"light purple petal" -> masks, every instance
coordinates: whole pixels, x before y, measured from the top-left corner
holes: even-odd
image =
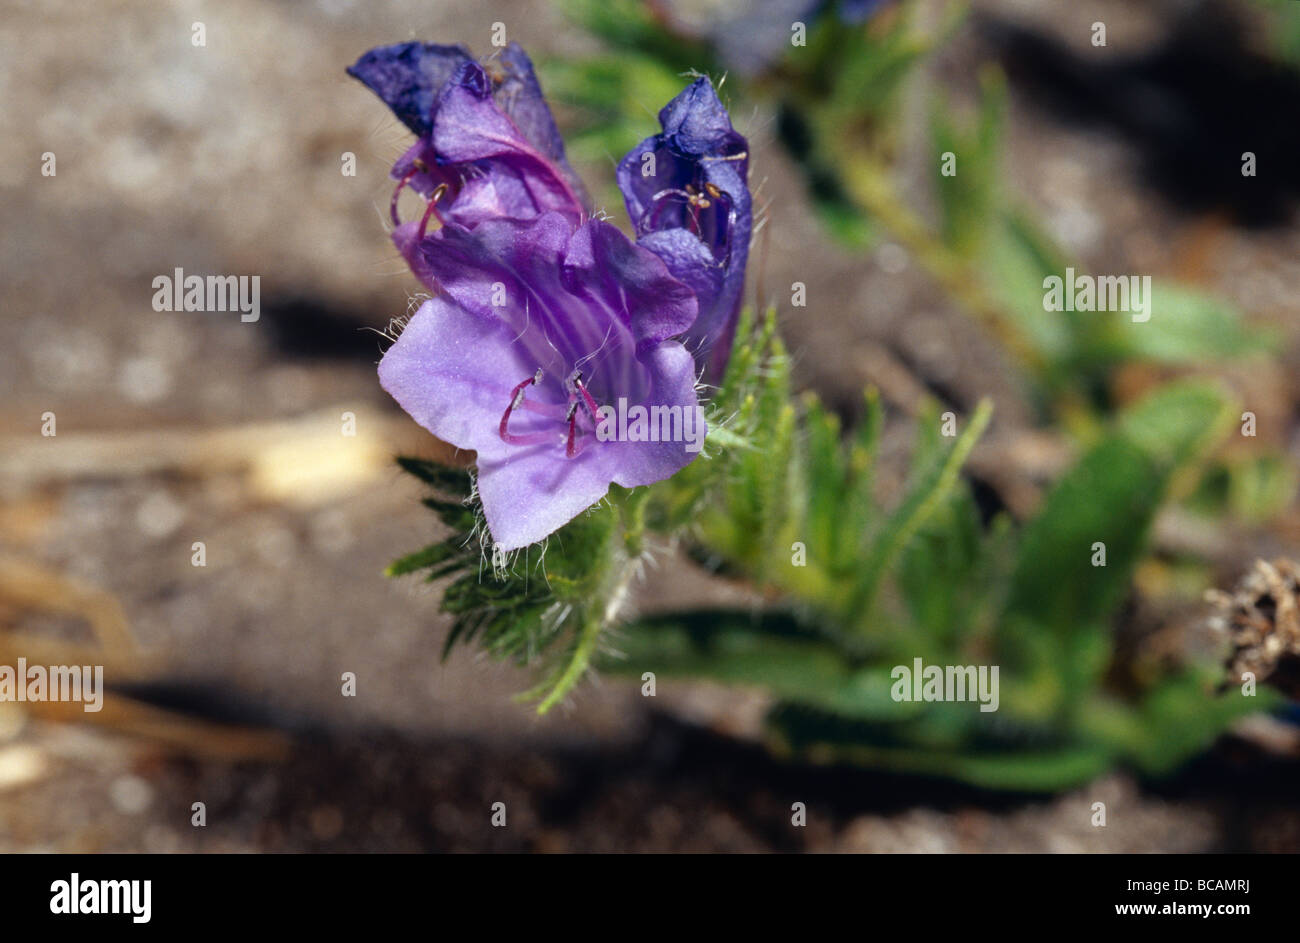
[[[613,442],[592,442],[574,459],[566,459],[558,450],[539,447],[518,449],[506,455],[478,456],[478,487],[493,540],[505,550],[517,549],[545,538],[604,497],[613,482],[627,488],[650,484],[670,477],[697,457],[683,442]],[[682,345],[669,341],[651,351],[646,365],[654,379],[648,402],[688,409],[696,409],[694,361]]]
[[[669,273],[692,290],[698,300],[699,309],[707,313],[715,306],[722,291],[725,268],[698,237],[684,229],[666,229],[645,234],[638,241],[637,245],[655,254],[665,265]],[[693,322],[692,329],[687,334],[686,344],[693,352],[703,343],[713,343],[717,338],[707,336],[707,332]]]
[[[380,384],[416,422],[439,438],[459,448],[478,450],[482,456],[504,453],[510,448],[498,435],[499,423],[515,385],[532,374],[536,367],[529,362],[524,350],[511,344],[508,331],[498,322],[477,316],[446,299],[435,298],[423,303],[381,360],[379,367]],[[511,425],[522,432],[536,431],[540,424],[531,413],[521,413]]]

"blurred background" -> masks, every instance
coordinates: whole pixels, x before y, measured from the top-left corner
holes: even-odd
[[[495,22],[532,55],[592,199],[627,225],[612,185],[614,162],[655,123],[683,67],[728,73],[722,92],[751,147],[751,178],[763,219],[750,272],[756,298],[776,302],[796,381],[853,420],[869,383],[900,418],[931,398],[963,408],[990,396],[997,420],[970,465],[989,502],[1018,513],[1067,462],[1070,435],[1170,376],[1209,370],[1259,414],[1259,437],[1220,459],[1213,523],[1173,515],[1157,523],[1157,543],[1199,563],[1143,568],[1124,618],[1176,628],[1203,620],[1200,589],[1229,585],[1257,559],[1295,554],[1300,538],[1294,495],[1300,333],[1299,31],[1292,3],[1023,0],[862,4],[851,22],[882,38],[902,19],[929,44],[894,77],[864,76],[860,104],[885,89],[864,159],[888,166],[895,196],[921,219],[953,218],[933,180],[932,129],[967,135],[996,97],[1000,147],[984,174],[1036,233],[1087,271],[1174,278],[1210,312],[1183,350],[1069,361],[1080,390],[1045,369],[1030,387],[1002,335],[970,316],[981,290],[936,278],[906,231],[856,211],[807,145],[796,88],[815,105],[820,75],[781,61],[794,19],[841,15],[807,3],[690,1],[644,7],[675,41],[626,64],[622,82],[599,82],[620,22],[593,29],[593,5],[534,2],[72,2],[2,0],[0,29],[0,657],[102,665],[115,687],[103,712],[0,702],[0,851],[1263,851],[1300,849],[1300,735],[1285,720],[1252,717],[1179,772],[1152,782],[1121,771],[1056,795],[998,791],[884,770],[805,766],[772,756],[759,740],[765,694],[700,683],[664,683],[652,700],[628,677],[593,678],[546,718],[511,699],[529,680],[514,668],[460,650],[444,663],[437,587],[382,577],[392,558],[438,535],[392,455],[446,456],[377,386],[383,331],[419,287],[387,240],[388,169],[410,136],[344,68],[370,47],[410,39],[465,44],[486,55]],[[261,317],[153,310],[153,278],[174,271],[261,276]],[[743,603],[750,591],[668,557],[638,590],[637,606]],[[886,429],[884,463],[903,458],[909,440]],[[1259,177],[1240,176],[1241,151],[1258,152]],[[792,282],[809,285],[808,308],[788,305]],[[791,803],[808,804],[808,827],[791,828]],[[509,827],[490,827],[490,806],[508,805]],[[1089,824],[1097,800],[1120,827]],[[1106,24],[1105,60],[1093,42],[1095,22]],[[343,673],[356,674],[356,697],[340,695]],[[191,826],[194,802],[205,803],[207,826]]]

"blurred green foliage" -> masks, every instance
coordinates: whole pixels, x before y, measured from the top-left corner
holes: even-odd
[[[1292,0],[1258,0],[1269,9],[1273,22],[1269,35],[1276,53],[1282,60],[1300,66],[1300,4]]]
[[[1013,206],[999,189],[1001,142],[1006,90],[998,72],[985,74],[982,102],[973,129],[962,131],[950,108],[937,107],[933,117],[936,185],[942,220],[939,234],[947,250],[979,276],[1018,335],[1024,338],[1036,356],[1032,378],[1047,408],[1064,401],[1085,401],[1105,415],[1113,406],[1109,382],[1119,366],[1136,361],[1186,367],[1271,353],[1276,342],[1269,332],[1246,327],[1237,311],[1212,296],[1162,278],[1153,279],[1150,321],[1137,321],[1125,316],[1099,316],[1094,312],[1044,310],[1045,278],[1063,276],[1068,268],[1086,274],[1087,267],[1065,256],[1022,209]],[[944,153],[955,155],[958,172],[945,176],[942,171]]]
[[[775,747],[808,760],[852,762],[959,778],[985,787],[1048,790],[1071,785],[1120,762],[1150,773],[1165,772],[1208,744],[1232,718],[1263,708],[1262,699],[1212,693],[1223,672],[1211,664],[1154,670],[1117,687],[1108,680],[1126,673],[1115,660],[1113,624],[1144,553],[1154,516],[1175,487],[1184,487],[1235,416],[1229,396],[1212,384],[1189,382],[1167,386],[1126,410],[1055,486],[1038,514],[1017,531],[1004,517],[984,527],[973,494],[956,472],[987,419],[986,407],[974,412],[956,438],[941,436],[942,418],[932,413],[918,420],[908,482],[893,502],[884,503],[872,485],[881,407],[871,395],[861,427],[846,440],[835,418],[809,397],[797,411],[789,402],[784,350],[769,327],[752,348],[767,351],[747,364],[738,354],[722,394],[737,418],[732,430],[748,444],[713,459],[724,466],[669,480],[652,492],[647,516],[669,531],[688,519],[694,556],[719,572],[745,577],[775,602],[758,610],[663,613],[621,626],[605,669],[762,687],[775,699],[767,727]],[[892,669],[919,657],[929,665],[1000,665],[1001,704],[997,712],[982,713],[974,703],[896,701],[890,695]],[[1104,544],[1105,564],[1096,566],[1098,544]]]

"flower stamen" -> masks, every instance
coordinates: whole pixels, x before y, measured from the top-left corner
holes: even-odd
[[[521,445],[536,444],[549,441],[553,441],[550,435],[544,433],[516,434],[508,432],[508,425],[511,414],[524,406],[525,392],[528,387],[540,383],[543,374],[540,366],[534,375],[517,384],[512,391],[510,401],[500,421],[499,428],[499,437],[508,444]]]
[[[413,177],[420,171],[418,166],[413,166],[399,181],[394,191],[390,200],[390,218],[395,226],[401,226],[401,221],[397,212],[397,208],[400,195],[402,191],[408,184]]]
[[[571,378],[571,382],[574,388],[581,398],[581,400],[586,407],[593,421],[599,422],[599,408],[582,381],[583,377],[582,372],[578,371]]]
[[[437,215],[436,208],[438,201],[448,191],[448,186],[445,182],[438,185],[431,195],[417,231],[417,241],[424,240],[429,220],[432,215]],[[440,224],[444,222],[439,214],[438,219]]]
[[[704,238],[703,228],[699,211],[711,208],[715,203],[726,221],[726,231],[721,234],[729,258],[731,229],[735,223],[735,209],[729,194],[712,182],[705,182],[702,193],[691,183],[682,188],[668,188],[657,192],[650,199],[652,207],[638,223],[638,231],[649,231],[654,229],[665,206],[668,197],[677,197],[684,201],[689,211],[687,215],[688,230],[699,237]]]
[[[574,458],[577,453],[575,446],[576,420],[578,401],[574,400],[569,407],[566,419],[569,425],[567,438],[566,451],[566,457],[570,458]]]

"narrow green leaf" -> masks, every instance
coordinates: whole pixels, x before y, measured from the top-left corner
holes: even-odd
[[[399,456],[396,461],[402,469],[430,485],[450,494],[468,495],[472,487],[471,475],[467,469],[448,466],[434,461],[408,456]]]
[[[444,562],[458,554],[459,550],[452,541],[443,541],[428,546],[420,550],[402,557],[390,564],[385,571],[385,576],[394,577],[409,574]]]
[[[1104,666],[1109,621],[1126,593],[1143,552],[1152,521],[1177,473],[1190,467],[1220,435],[1232,412],[1226,396],[1213,385],[1188,383],[1163,388],[1124,412],[1112,433],[1099,442],[1051,491],[1041,512],[1027,525],[1020,547],[1002,623],[1003,656],[1038,662],[1043,670],[1068,681],[1064,695],[1090,682]],[[1039,652],[1032,660],[1027,645]],[[1050,639],[1053,647],[1039,647]]]
[[[889,518],[881,534],[876,540],[853,593],[847,615],[854,624],[863,625],[869,620],[881,584],[914,534],[948,497],[957,483],[960,469],[991,418],[992,406],[987,400],[981,402],[943,462],[938,464],[916,484],[901,504]]]

